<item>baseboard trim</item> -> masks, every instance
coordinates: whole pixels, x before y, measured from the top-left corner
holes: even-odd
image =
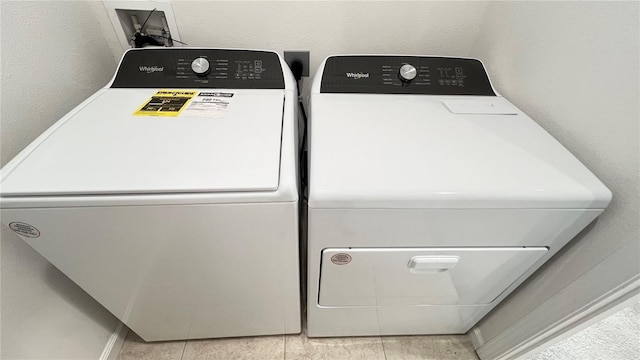
[[[636,276],[614,289],[570,314],[553,323],[533,336],[529,338],[522,332],[523,324],[534,317],[543,317],[554,308],[561,307],[556,297],[530,314],[522,321],[501,335],[475,349],[480,359],[516,359],[533,353],[571,335],[619,309],[621,304],[640,294],[640,276]]]
[[[121,321],[118,324],[112,333],[99,359],[100,360],[116,360],[117,357],[122,347],[129,330]]]
[[[558,342],[567,338],[576,333],[630,305],[636,300],[640,293],[640,275],[631,280],[610,293],[584,307],[576,314],[563,320],[514,349],[502,357],[504,359],[509,359],[525,357],[532,355]]]
[[[477,349],[485,343],[484,339],[482,336],[481,329],[478,327],[474,327],[468,334],[469,337],[472,343],[474,349]]]

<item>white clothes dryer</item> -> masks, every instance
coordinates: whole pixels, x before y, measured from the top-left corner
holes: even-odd
[[[327,57],[316,74],[311,93],[308,228],[308,335],[312,337],[334,336],[466,333],[478,321],[608,207],[612,193],[573,155],[517,107],[496,93],[481,62],[474,59],[419,56],[347,55]]]
[[[297,95],[294,79],[282,58],[275,52],[200,48],[148,48],[126,51],[111,82],[59,120],[2,169],[2,222],[145,340],[150,341],[292,333],[301,332],[298,246]]]

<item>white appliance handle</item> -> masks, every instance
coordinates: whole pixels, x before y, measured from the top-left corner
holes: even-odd
[[[443,273],[455,267],[459,260],[459,256],[415,256],[410,259],[408,265],[409,271],[414,274],[438,274]]]

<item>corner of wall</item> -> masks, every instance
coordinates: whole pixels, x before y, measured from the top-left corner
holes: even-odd
[[[487,344],[513,331],[515,324],[531,331],[554,319],[540,317],[525,319],[529,314],[553,301],[561,301],[560,317],[579,311],[581,304],[587,303],[628,280],[638,269],[637,255],[640,226],[637,221],[639,205],[639,145],[638,120],[640,112],[637,100],[640,96],[638,81],[628,81],[639,77],[639,23],[638,12],[640,4],[636,2],[495,2],[489,6],[471,54],[486,63],[494,85],[503,95],[522,109],[567,148],[609,187],[614,194],[613,201],[597,221],[541,268],[528,280],[477,324]],[[608,266],[606,274],[592,273],[604,269],[605,262]],[[600,280],[596,283],[585,281],[589,276]],[[621,255],[620,251],[634,254],[635,258]],[[563,292],[568,288],[574,289],[573,293]]]
[[[100,30],[109,49],[112,52],[115,64],[118,64],[125,50],[123,49],[118,40],[116,32],[110,20],[103,1],[90,1],[88,3],[91,11],[95,17]]]
[[[116,360],[120,351],[122,348],[125,340],[129,331],[129,330],[123,323],[119,322],[116,326],[109,339],[99,359],[100,360]]]
[[[89,9],[103,4],[80,1],[54,2],[3,1],[1,13],[2,49],[1,59],[2,73],[2,135],[2,164],[7,162],[62,116],[108,82],[115,70],[117,63],[105,37],[97,28],[100,18]],[[1,312],[2,324],[0,358],[70,358],[97,359],[104,350],[113,329],[118,322],[116,318],[13,233],[3,224],[1,240]],[[20,41],[4,41],[7,39],[20,39]]]

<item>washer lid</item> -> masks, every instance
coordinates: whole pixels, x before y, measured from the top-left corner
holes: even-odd
[[[408,95],[314,94],[312,98],[309,207],[317,208],[605,208],[611,199],[611,193],[585,166],[543,129],[504,98],[492,96],[436,96]]]
[[[66,195],[154,193],[269,191],[278,189],[284,90],[201,90],[208,92],[220,91],[233,94],[227,105],[205,115],[186,116],[185,109],[178,117],[134,116],[134,112],[156,93],[157,89],[105,89],[60,120],[63,124],[46,138],[36,140],[34,148],[4,176],[2,183],[2,196]]]

